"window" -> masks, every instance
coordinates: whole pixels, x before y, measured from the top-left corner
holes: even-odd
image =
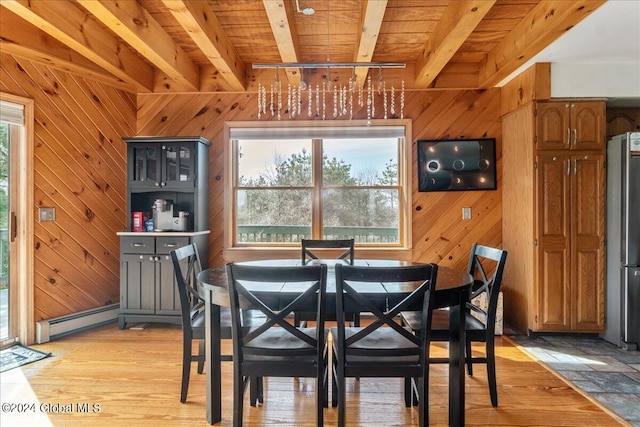
[[[407,169],[406,126],[388,126],[302,127],[284,128],[266,127],[262,122],[260,128],[233,127],[229,129],[230,147],[230,172],[232,220],[230,245],[235,247],[250,246],[297,246],[302,238],[344,239],[353,237],[358,245],[401,247],[407,243],[407,182],[411,182]]]

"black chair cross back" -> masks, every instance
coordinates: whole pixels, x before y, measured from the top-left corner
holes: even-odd
[[[428,369],[431,314],[433,310],[437,271],[437,265],[433,264],[393,267],[363,267],[343,265],[336,265],[336,295],[337,327],[331,329],[334,340],[334,366],[333,403],[338,405],[338,426],[344,426],[346,409],[345,377],[399,377],[405,379],[405,406],[411,406],[412,402],[411,378],[417,378],[420,407],[420,426],[428,425],[428,407],[427,403],[428,383]],[[373,301],[364,291],[356,289],[355,282],[361,282],[373,285],[388,283],[411,285],[412,291],[392,307],[380,310],[381,301]],[[427,327],[418,334],[413,334],[398,323],[395,318],[404,310],[415,310],[421,306],[421,314]],[[346,327],[344,311],[359,311],[373,313],[374,320],[365,327]]]
[[[233,420],[234,426],[242,426],[243,397],[248,377],[305,377],[316,378],[316,419],[319,426],[323,424],[323,408],[326,400],[325,331],[324,325],[325,319],[327,265],[284,267],[269,267],[238,265],[230,263],[227,267],[227,272],[232,320],[232,328],[234,355],[234,403]],[[251,290],[248,282],[273,284],[278,283],[297,284],[285,294],[292,299],[283,307],[279,306],[280,302],[261,297],[258,284]],[[307,312],[314,310],[316,323],[315,328],[298,328],[287,322],[287,316],[297,309],[303,309]],[[266,318],[265,322],[247,331],[240,327],[241,310],[259,310]]]

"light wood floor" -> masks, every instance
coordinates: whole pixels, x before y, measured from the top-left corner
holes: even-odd
[[[206,426],[205,415],[204,375],[198,375],[193,368],[187,404],[179,403],[181,365],[181,332],[178,326],[150,325],[144,330],[119,330],[114,323],[103,327],[33,347],[53,353],[53,357],[0,374],[2,404],[24,404],[20,414],[15,408],[9,413],[3,405],[0,422],[3,427],[24,426],[124,426]],[[505,338],[497,338],[497,364],[499,408],[491,407],[486,381],[486,370],[481,366],[476,367],[474,377],[467,377],[466,394],[467,426],[605,426],[628,425],[603,410],[516,348]],[[351,381],[348,392],[347,426],[418,426],[417,410],[404,408],[401,380],[392,379],[363,379]],[[245,424],[260,426],[313,426],[314,387],[312,381],[272,378],[265,382],[265,404],[257,408],[245,407]],[[430,405],[431,425],[447,425],[447,365],[436,365],[431,368]],[[231,363],[226,361],[223,365],[223,389],[227,391],[223,401],[223,426],[231,426],[232,393]],[[325,412],[325,425],[336,425],[336,408],[327,408]],[[99,406],[99,413],[78,412],[78,405],[86,404]],[[443,354],[443,348],[439,345],[433,349],[434,355]],[[72,413],[59,413],[68,410]]]

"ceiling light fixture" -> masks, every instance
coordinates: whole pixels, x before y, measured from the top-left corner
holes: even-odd
[[[401,81],[400,96],[396,99],[396,88],[392,84],[387,91],[387,86],[382,74],[382,68],[406,68],[406,63],[368,63],[357,62],[353,63],[302,63],[252,64],[253,69],[276,69],[274,81],[270,85],[269,90],[259,81],[258,86],[258,109],[257,118],[260,119],[269,112],[271,117],[275,117],[279,120],[286,118],[294,119],[298,115],[302,115],[305,99],[309,118],[317,117],[324,120],[331,111],[334,118],[348,117],[350,121],[353,117],[354,103],[361,108],[366,108],[366,114],[368,122],[376,116],[376,106],[381,113],[384,119],[404,118],[404,81]],[[283,105],[283,88],[277,74],[281,68],[293,68],[300,69],[301,80],[298,85],[287,84],[286,92],[286,105]],[[326,69],[326,79],[314,85],[304,80],[304,69]],[[332,82],[330,75],[332,69],[348,68],[353,70],[347,84]],[[356,68],[378,69],[378,80],[377,85],[372,84],[371,75],[363,82],[357,82]],[[382,98],[382,106],[376,104],[376,95]],[[331,110],[326,107],[332,101]],[[267,101],[267,92],[269,92],[269,101]],[[400,116],[395,116],[397,110]],[[400,104],[396,107],[396,100]]]
[[[305,15],[309,16],[314,14],[315,12],[315,10],[313,8],[309,7],[307,7],[301,10],[300,8],[299,1],[300,0],[296,0],[296,2],[297,12],[302,13]]]

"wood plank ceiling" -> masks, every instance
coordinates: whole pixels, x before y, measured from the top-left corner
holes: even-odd
[[[405,69],[383,71],[404,79],[408,89],[480,89],[493,87],[524,63],[603,4],[605,0],[544,1],[522,0],[176,0],[54,0],[50,1],[4,0],[0,3],[0,50],[65,70],[76,72],[134,93],[229,92],[256,91],[256,82],[273,80],[274,70],[252,70],[253,63],[300,63],[402,62],[408,64]],[[291,84],[298,84],[301,78],[312,84],[319,78],[334,78],[333,70],[323,68],[313,71],[292,68],[281,71]],[[353,71],[362,83],[367,72],[377,78],[377,70],[359,67]],[[311,7],[316,11],[311,15],[302,14],[302,9]],[[336,69],[335,79],[343,78]]]

